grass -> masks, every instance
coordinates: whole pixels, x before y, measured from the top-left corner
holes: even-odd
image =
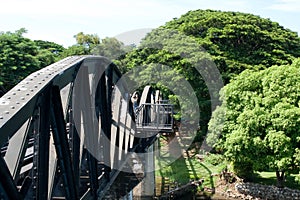
[[[169,153],[163,153],[159,156],[157,156],[155,160],[155,164],[159,169],[155,172],[156,182],[158,184],[163,188],[165,184],[172,184],[183,185],[193,180],[198,180],[202,179],[204,180],[203,184],[199,188],[201,191],[204,187],[214,189],[216,180],[218,177],[212,175],[220,173],[226,166],[228,164],[224,162],[212,162],[215,164],[211,164],[210,159],[205,159],[201,162],[196,156],[197,152],[191,153],[193,152],[186,152],[185,156],[181,156],[181,157],[172,162],[172,155]],[[162,139],[159,145],[163,148],[168,145],[165,144],[166,140]]]
[[[225,169],[226,167],[231,168],[228,162],[225,161],[222,156],[214,154],[205,155],[201,161],[195,156],[199,153],[194,150],[188,152],[183,156],[175,160],[172,157],[172,153],[169,152],[167,148],[167,138],[161,138],[159,147],[165,148],[160,155],[155,158],[155,164],[159,169],[155,171],[156,183],[163,189],[164,185],[171,184],[178,186],[186,184],[190,181],[195,180],[204,180],[203,184],[197,189],[202,190],[205,188],[209,188],[213,189],[216,185],[216,184],[220,176],[212,176],[217,175]],[[277,181],[275,172],[256,172],[253,177],[252,182],[261,184],[270,185],[276,185]],[[286,179],[285,186],[291,188],[296,189],[300,189],[300,184],[295,180],[296,174],[287,174]]]
[[[270,185],[276,185],[277,183],[276,173],[274,172],[257,172],[254,174],[253,181],[253,182],[261,184]],[[297,175],[298,174],[288,174],[286,175],[286,179],[284,185],[284,186],[295,189],[299,189],[300,187],[300,183],[298,183],[295,179]]]

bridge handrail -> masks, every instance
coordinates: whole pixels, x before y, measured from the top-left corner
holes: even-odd
[[[173,104],[165,103],[159,104],[161,103],[152,104],[154,103],[142,103],[138,108],[136,112],[136,125],[138,129],[141,128],[144,130],[148,128],[152,130],[155,129],[159,130],[160,129],[173,129]],[[152,110],[152,115],[150,118],[143,113],[151,113],[150,111],[146,111],[147,107],[148,108]]]

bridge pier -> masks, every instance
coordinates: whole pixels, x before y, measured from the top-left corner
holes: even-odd
[[[141,156],[143,156],[145,176],[141,182],[134,188],[133,193],[133,199],[136,200],[148,200],[153,199],[153,198],[155,195],[155,170],[154,150],[154,146],[153,144],[148,148],[146,153]]]

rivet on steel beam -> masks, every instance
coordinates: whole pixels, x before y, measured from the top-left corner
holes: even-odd
[[[21,97],[21,100],[25,100],[25,97]]]
[[[9,111],[6,111],[3,113],[8,114],[9,114]]]

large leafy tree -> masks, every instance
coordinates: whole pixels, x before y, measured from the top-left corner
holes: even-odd
[[[38,48],[34,42],[27,38],[23,37],[23,35],[26,31],[25,29],[21,29],[15,32],[10,32],[0,33],[0,77],[1,95],[4,93],[29,74],[37,70],[40,66],[40,62],[36,56],[38,55]]]
[[[96,45],[100,44],[100,39],[98,35],[96,34],[86,34],[82,32],[80,32],[74,36],[78,44],[84,46],[89,49],[91,49]]]
[[[174,90],[184,90],[183,86],[180,82],[180,77],[184,77],[187,80],[194,90],[189,92],[196,95],[198,99],[198,105],[194,104],[188,106],[192,108],[199,105],[200,111],[200,128],[202,132],[206,132],[206,127],[205,125],[209,119],[211,107],[209,99],[213,98],[217,99],[215,94],[219,93],[217,89],[222,87],[220,77],[210,77],[214,71],[213,69],[215,66],[211,59],[211,58],[197,42],[194,37],[189,37],[175,30],[171,30],[163,28],[159,28],[152,31],[142,42],[139,49],[131,52],[127,55],[123,61],[129,69],[133,69],[139,66],[143,66],[146,68],[142,74],[136,74],[135,79],[148,84],[152,76],[161,76],[162,81],[155,83],[168,95],[168,91],[163,87],[163,82],[166,77],[170,76],[170,74],[164,74],[165,72],[159,75],[154,73],[153,64],[159,64],[167,66],[174,70],[170,72],[173,76],[170,82],[173,83]],[[169,98],[174,100],[178,103],[175,96],[170,92]],[[185,102],[181,102],[181,110],[185,104],[188,104],[189,99],[185,99]],[[206,82],[201,77],[200,73],[206,76]],[[214,90],[209,93],[208,89]]]
[[[292,62],[293,57],[300,57],[300,40],[297,33],[283,27],[276,22],[250,14],[235,12],[225,12],[210,10],[196,10],[187,13],[179,18],[166,23],[165,27],[169,29],[175,29],[198,39],[200,45],[208,51],[213,57],[220,70],[224,75],[225,81],[227,81],[233,76],[241,72],[245,69],[261,69],[276,65],[287,64]]]
[[[64,49],[62,46],[55,43],[46,41],[38,40],[33,41],[27,38],[22,35],[27,32],[25,28],[21,28],[21,29],[14,32],[1,32],[0,35],[0,96],[1,96],[29,74],[41,68],[49,65],[53,63],[59,59],[60,54]]]
[[[283,185],[284,173],[299,169],[300,149],[300,66],[300,59],[296,59],[292,65],[274,66],[264,70],[256,72],[249,70],[243,72],[230,83],[222,89],[221,93],[222,105],[216,109],[210,122],[210,130],[209,141],[214,144],[221,132],[221,136],[215,147],[223,152],[227,159],[233,162],[234,169],[240,176],[247,177],[255,170],[272,170],[276,172],[279,187]]]
[[[91,53],[97,55],[105,56],[106,57],[113,60],[114,59],[118,58],[125,55],[126,51],[131,51],[130,46],[126,47],[125,46],[122,42],[117,40],[116,38],[111,38],[107,37],[103,39],[102,38],[101,43],[100,43],[92,49]]]
[[[172,67],[179,73],[185,76],[186,80],[190,81],[198,98],[201,113],[200,122],[202,136],[207,130],[207,124],[211,115],[211,94],[209,94],[207,86],[199,73],[195,70],[194,66],[200,64],[200,66],[206,64],[201,63],[203,53],[199,54],[201,46],[208,52],[221,73],[224,83],[227,84],[231,78],[237,75],[246,69],[258,70],[267,68],[273,65],[290,64],[295,57],[300,56],[300,40],[296,33],[291,31],[268,19],[264,19],[258,16],[236,12],[226,12],[207,10],[198,10],[189,12],[177,19],[176,18],[149,33],[141,43],[140,48],[129,53],[121,62],[126,66],[128,70],[140,65],[147,65],[151,63],[161,63]],[[174,36],[174,31],[187,37]]]
[[[96,46],[100,44],[100,39],[98,35],[96,34],[86,34],[82,32],[78,32],[74,37],[76,40],[76,44],[73,45],[64,50],[61,54],[61,58],[64,58],[68,56],[79,55],[87,55],[91,54],[92,49]]]
[[[59,60],[61,56],[61,55],[65,48],[61,45],[57,44],[53,42],[40,40],[34,40],[35,43],[38,49],[38,53],[37,57],[38,59],[41,63],[41,67],[44,67],[49,65]]]
[[[76,44],[71,46],[63,51],[61,57],[63,58],[68,56],[77,55],[89,55],[91,54],[104,56],[112,60],[113,60],[121,56],[125,55],[126,51],[128,51],[132,49],[133,48],[125,47],[123,43],[119,41],[115,38],[111,38],[105,37],[107,38],[102,39],[96,34],[86,34],[82,32],[80,32],[74,36],[76,40]]]

